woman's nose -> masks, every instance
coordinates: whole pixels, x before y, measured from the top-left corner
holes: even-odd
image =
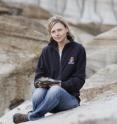
[[[60,34],[57,32],[55,32],[55,35],[58,36]]]

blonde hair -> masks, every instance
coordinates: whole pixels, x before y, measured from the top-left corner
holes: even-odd
[[[66,29],[67,27],[68,30],[67,35],[67,39],[71,41],[71,40],[75,39],[74,38],[71,32],[70,31],[69,26],[66,20],[61,16],[56,15],[56,16],[51,17],[48,21],[48,31],[50,35],[51,31],[51,30],[56,23],[60,23],[64,25]],[[50,37],[50,41],[54,40],[52,39],[54,38]]]

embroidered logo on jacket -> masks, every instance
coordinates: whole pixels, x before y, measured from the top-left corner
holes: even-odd
[[[74,57],[70,57],[68,64],[74,64]]]

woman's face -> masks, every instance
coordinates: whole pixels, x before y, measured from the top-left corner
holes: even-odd
[[[51,37],[58,43],[64,42],[66,38],[68,30],[68,28],[67,28],[62,24],[58,22],[59,23],[57,23],[52,27],[51,32]]]

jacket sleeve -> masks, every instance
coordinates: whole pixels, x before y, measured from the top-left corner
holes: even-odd
[[[85,82],[85,75],[86,61],[86,53],[84,47],[81,47],[80,53],[78,59],[76,67],[76,71],[73,73],[69,79],[63,82],[62,82],[61,86],[69,92],[71,92],[71,93],[79,91],[81,89]]]
[[[38,61],[37,67],[36,68],[35,75],[34,82],[40,78],[41,77],[46,77],[46,73],[47,75],[46,70],[46,62],[45,57],[46,59],[45,54],[45,49],[43,49]]]

